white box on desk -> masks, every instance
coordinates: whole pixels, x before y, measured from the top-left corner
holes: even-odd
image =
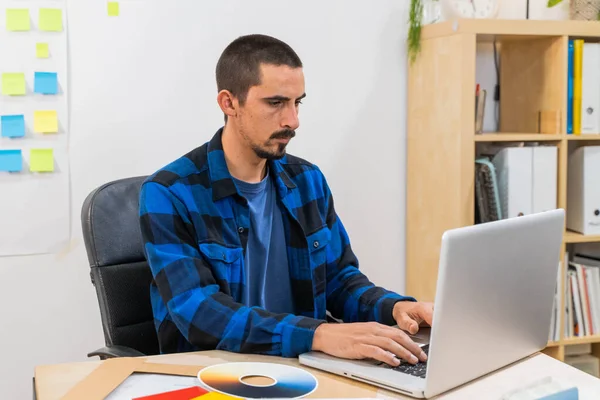
[[[574,151],[569,157],[568,174],[567,207],[567,228],[585,235],[596,235],[600,234],[600,146],[583,146]]]
[[[492,161],[496,169],[503,218],[509,218],[556,209],[557,205],[557,146],[530,146],[528,147],[508,147],[499,151]]]

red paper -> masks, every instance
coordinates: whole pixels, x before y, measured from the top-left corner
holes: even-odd
[[[189,388],[166,392],[143,397],[136,398],[131,400],[190,400],[209,392],[197,386]]]

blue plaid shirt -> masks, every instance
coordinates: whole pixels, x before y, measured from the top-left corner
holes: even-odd
[[[227,168],[221,141],[222,128],[210,141],[153,174],[142,185],[140,200],[140,221],[146,256],[154,278],[150,289],[155,324],[162,353],[216,349],[246,353],[254,353],[293,357],[311,350],[315,329],[326,320],[326,311],[345,322],[374,321],[389,325],[395,324],[392,315],[393,306],[398,301],[415,299],[396,294],[374,285],[360,272],[346,232],[334,209],[332,194],[321,171],[314,165],[291,155],[269,163],[270,174],[275,183],[278,203],[282,211],[291,284],[296,310],[295,314],[275,314],[256,307],[246,307],[241,304],[245,278],[244,254],[246,249],[249,226],[249,210],[245,200],[239,193]]]

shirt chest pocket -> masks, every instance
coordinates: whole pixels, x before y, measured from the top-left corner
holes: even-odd
[[[329,243],[331,239],[331,232],[328,227],[324,227],[307,237],[307,241],[311,262],[311,268],[315,268],[326,263],[327,259],[327,250]]]
[[[199,249],[205,260],[209,262],[213,273],[217,279],[225,280],[230,283],[243,277],[242,262],[243,249],[230,247],[215,243],[203,243],[199,245]]]

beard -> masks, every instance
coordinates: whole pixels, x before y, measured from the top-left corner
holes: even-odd
[[[272,145],[272,140],[279,139],[290,139],[295,137],[295,131],[290,129],[283,129],[285,130],[278,131],[272,134],[265,144],[265,145],[252,144],[251,146],[257,157],[270,161],[282,159],[285,156],[286,152],[287,143],[277,143],[277,149],[270,148],[270,145]]]

